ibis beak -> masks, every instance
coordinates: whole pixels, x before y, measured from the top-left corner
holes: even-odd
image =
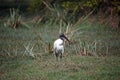
[[[70,44],[71,42],[65,35],[64,37]]]

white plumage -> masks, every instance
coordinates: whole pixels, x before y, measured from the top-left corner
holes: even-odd
[[[61,59],[64,53],[64,49],[65,45],[64,40],[65,39],[70,42],[67,37],[63,34],[62,33],[59,37],[59,39],[55,40],[54,45],[53,49],[54,47],[54,54],[57,60],[58,60],[59,56]]]

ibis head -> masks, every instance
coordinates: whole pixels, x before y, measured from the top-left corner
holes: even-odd
[[[70,41],[63,33],[58,37],[61,37],[59,38],[63,40],[66,39],[69,43]]]

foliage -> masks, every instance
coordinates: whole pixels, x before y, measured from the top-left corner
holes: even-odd
[[[31,0],[30,5],[31,6],[27,9],[29,10],[35,12],[33,11],[38,12],[39,11],[42,3],[42,0]]]

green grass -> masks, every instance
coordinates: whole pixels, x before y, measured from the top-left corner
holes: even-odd
[[[50,56],[45,56],[49,58],[39,58],[34,60],[30,58],[18,58],[14,59],[8,58],[10,59],[1,58],[2,64],[0,67],[1,72],[1,76],[0,79],[3,80],[38,80],[73,80],[119,80],[120,70],[120,58],[118,57],[101,57],[97,58],[93,57],[84,57],[76,55],[72,56],[74,55],[65,56],[61,62],[60,63],[56,62],[53,56],[49,55]]]
[[[57,25],[38,25],[37,27],[33,27],[33,25],[29,28],[30,29],[22,27],[17,29],[13,29],[8,27],[4,27],[3,23],[0,23],[0,80],[118,80],[120,79],[119,74],[120,76],[120,60],[119,55],[120,57],[120,35],[119,37],[120,33],[119,31],[112,30],[109,28],[105,26],[97,24],[85,23],[79,25],[79,30],[75,32],[75,36],[73,36],[73,40],[74,38],[78,44],[73,44],[70,46],[66,46],[65,55],[61,61],[57,63],[53,55],[48,53],[49,52],[44,52],[46,47],[48,51],[48,45],[49,43],[53,44],[53,42],[57,37],[59,33],[59,29]],[[76,46],[80,46],[80,42],[86,42],[85,46],[89,45],[90,44],[94,41],[98,42],[97,43],[97,54],[101,53],[102,54],[106,54],[106,45],[109,48],[107,56],[103,57],[89,56],[81,56],[80,54],[80,50],[76,48],[78,47]],[[24,55],[26,50],[24,46],[27,46],[30,42],[30,48],[34,47],[33,48],[33,54],[37,57],[34,59],[28,55]],[[65,31],[65,27],[64,30],[62,31]]]

